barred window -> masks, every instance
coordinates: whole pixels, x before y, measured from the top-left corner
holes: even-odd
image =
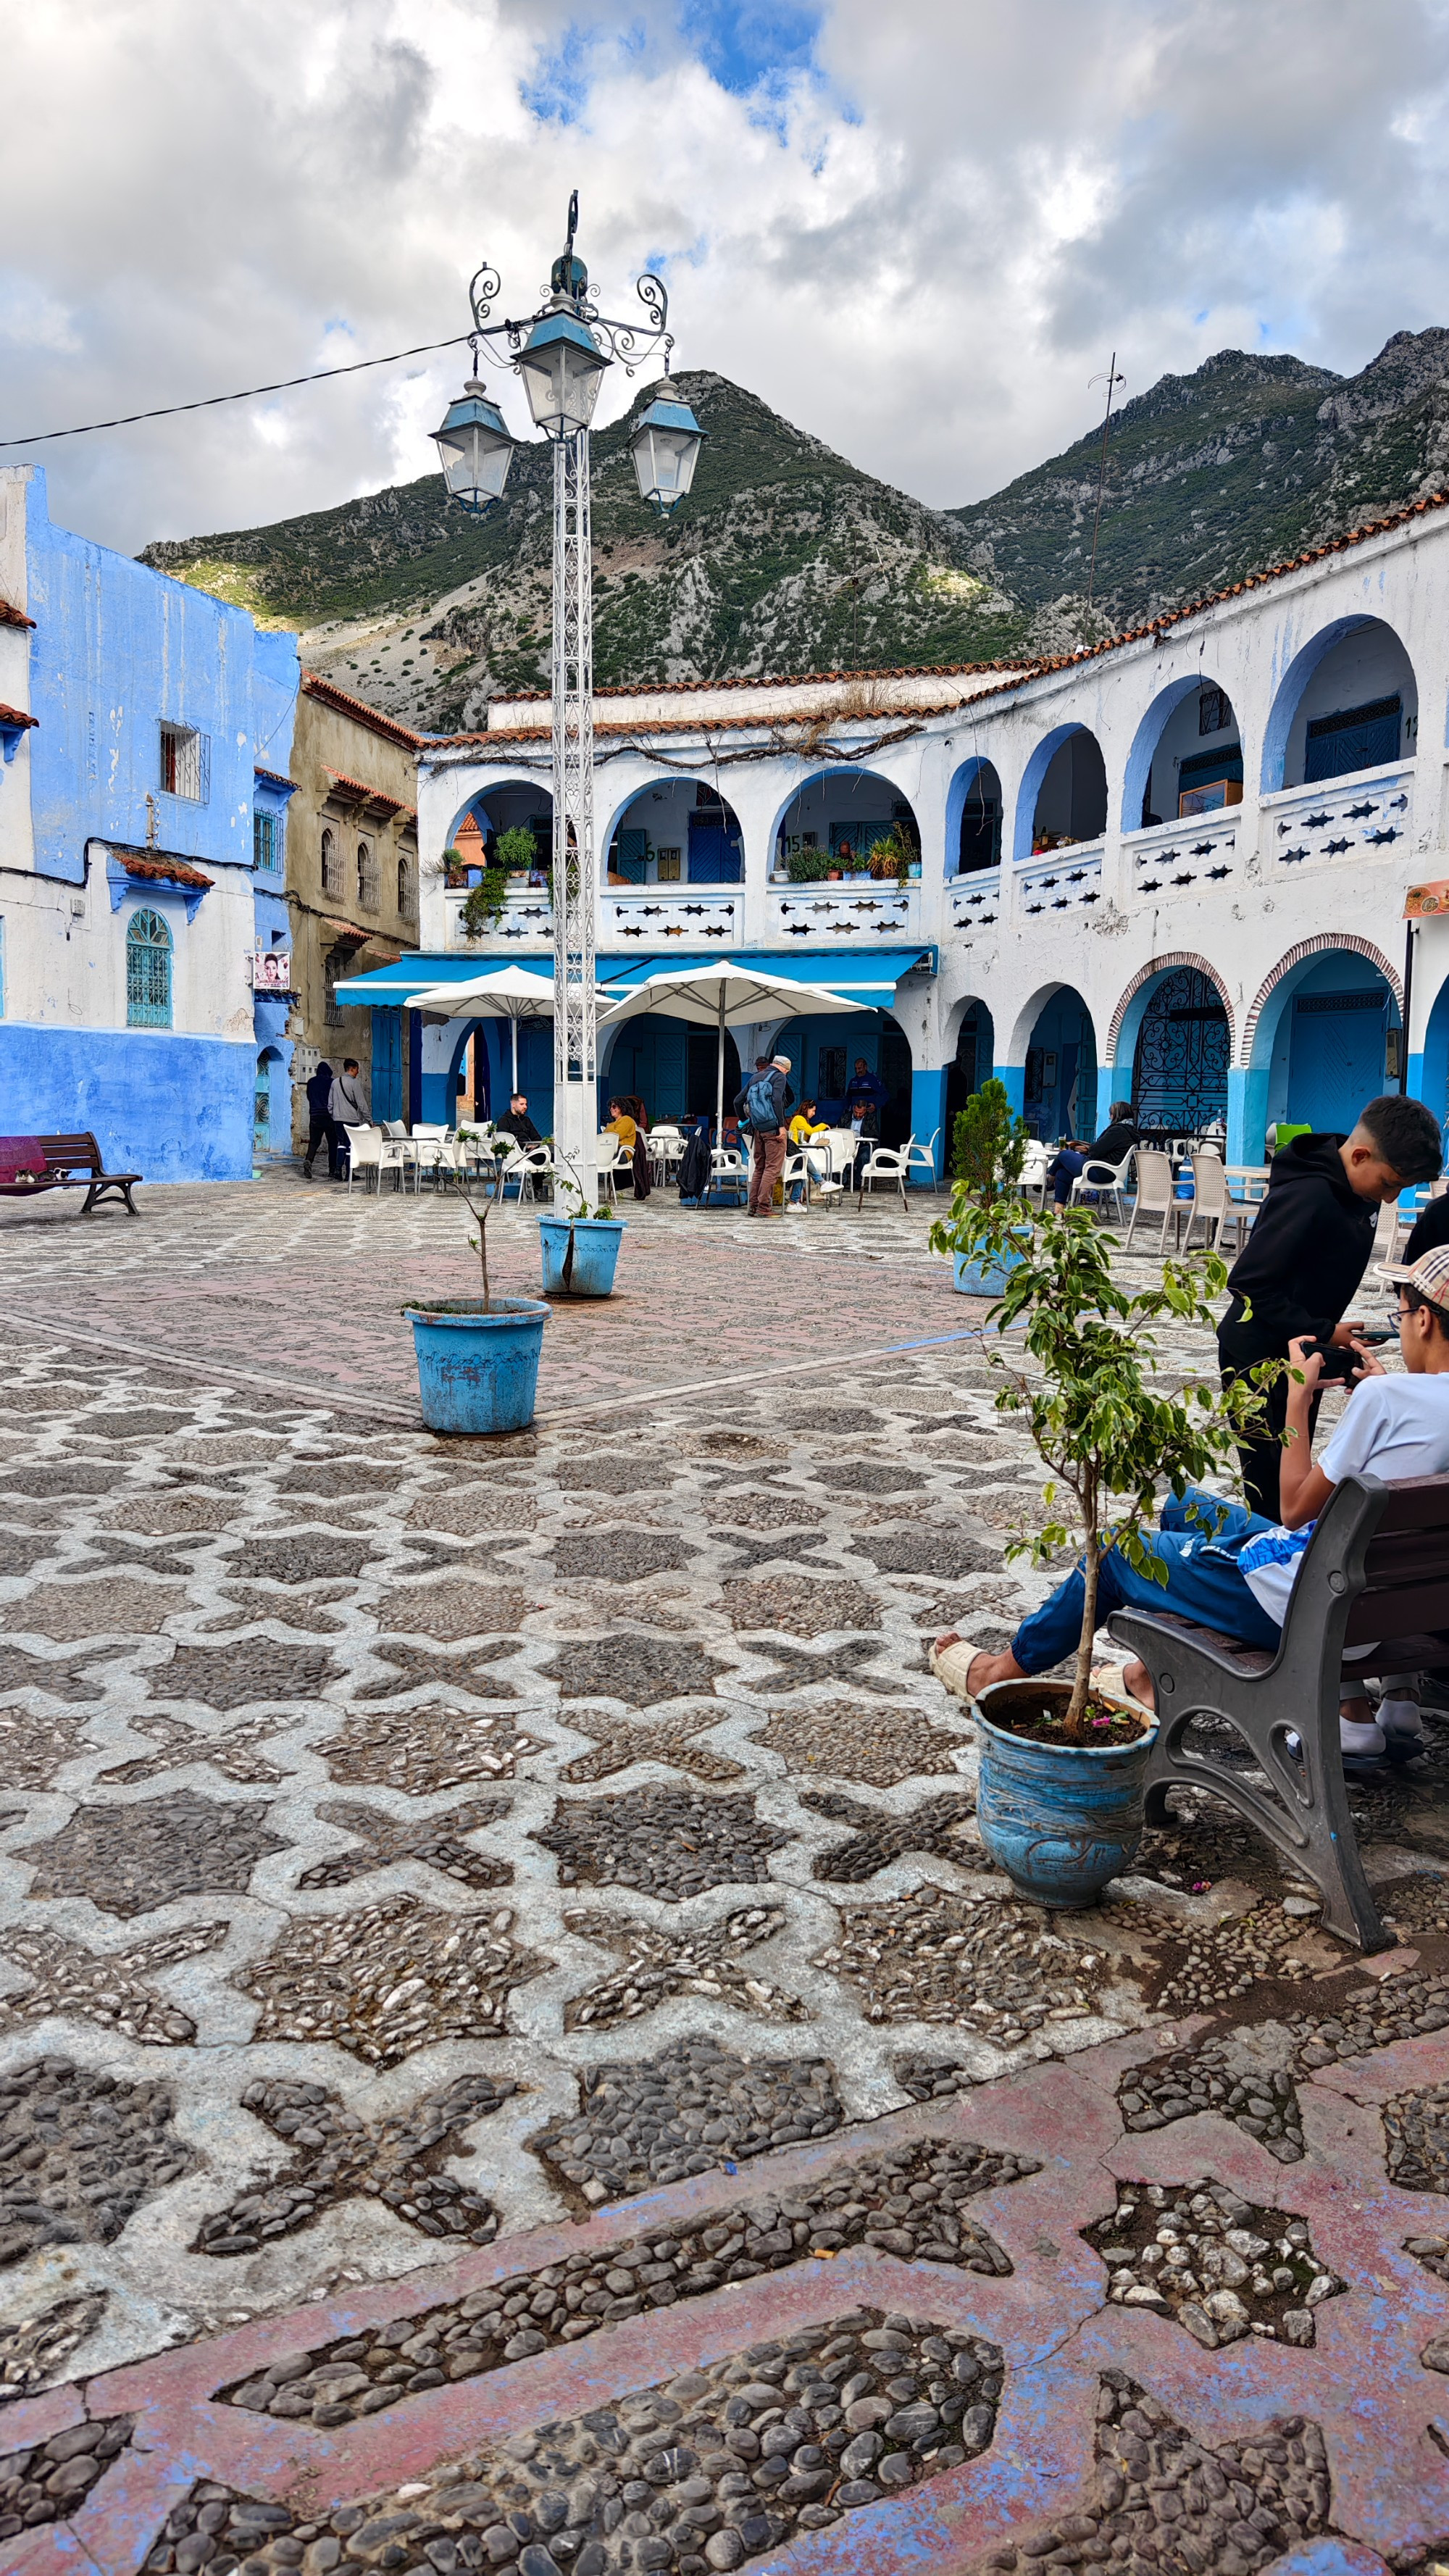
[[[397,870],[397,907],[400,918],[410,918],[415,910],[413,873],[409,861],[405,858],[399,858]]]
[[[343,891],[341,864],[333,831],[324,828],[321,841],[321,866],[322,888],[324,894],[339,898]]]
[[[327,1025],[341,1027],[344,1022],[344,1013],[336,994],[336,986],[340,973],[344,971],[344,962],[334,949],[324,957],[323,964],[325,1004],[324,1018]]]
[[[127,1026],[134,1027],[170,1028],[172,1024],[172,937],[165,921],[151,909],[139,909],[131,916],[126,933],[127,1002]]]
[[[366,842],[358,844],[357,857],[357,897],[359,905],[364,909],[377,910],[379,902],[379,875],[375,854]]]
[[[159,727],[159,784],[163,792],[193,801],[206,802],[209,790],[209,739],[193,728],[162,721]]]

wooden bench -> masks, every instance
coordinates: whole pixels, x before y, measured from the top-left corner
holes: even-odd
[[[1276,1653],[1252,1648],[1171,1614],[1121,1610],[1107,1623],[1113,1639],[1131,1648],[1152,1674],[1160,1723],[1146,1772],[1146,1813],[1149,1823],[1163,1822],[1172,1786],[1206,1789],[1236,1809],[1322,1891],[1329,1926],[1370,1952],[1390,1945],[1365,1878],[1350,1816],[1338,1731],[1344,1650],[1381,1644],[1384,1652],[1349,1665],[1366,1676],[1449,1665],[1449,1476],[1388,1482],[1346,1476],[1330,1496],[1304,1555]],[[1290,1730],[1300,1739],[1296,1758],[1284,1741]]]
[[[58,1187],[86,1187],[87,1195],[80,1213],[87,1215],[108,1191],[118,1193],[131,1216],[138,1213],[130,1193],[143,1176],[138,1173],[107,1173],[97,1139],[90,1133],[40,1135],[34,1140],[45,1156],[45,1175],[5,1185],[2,1194],[24,1198]]]

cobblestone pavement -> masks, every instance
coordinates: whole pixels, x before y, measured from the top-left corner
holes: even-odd
[[[972,1729],[924,1667],[936,1626],[999,1642],[1043,1584],[1003,1564],[1003,1536],[1038,1491],[1024,1444],[996,1418],[978,1318],[924,1251],[925,1213],[824,1211],[766,1229],[627,1203],[629,1296],[557,1319],[540,1424],[485,1451],[417,1428],[402,1296],[462,1277],[457,1207],[354,1200],[278,1178],[250,1190],[148,1192],[146,1218],[0,1220],[0,1605],[0,2386],[12,2434],[0,2467],[0,2568],[325,2575],[342,2562],[392,2571],[931,2570],[1064,2566],[1356,2576],[1448,2555],[1449,1726],[1421,1778],[1354,1794],[1368,1868],[1403,1947],[1366,1962],[1321,1931],[1313,1898],[1225,1807],[1185,1802],[1096,1914],[1043,1919],[988,1864],[975,1829]],[[505,1283],[532,1286],[530,1221],[497,1229]]]

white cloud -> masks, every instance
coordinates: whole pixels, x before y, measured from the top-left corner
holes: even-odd
[[[584,256],[615,312],[647,257],[666,261],[682,364],[716,365],[873,470],[939,503],[986,492],[1088,428],[1097,408],[1086,382],[1116,345],[1132,391],[1231,343],[1280,349],[1352,371],[1396,329],[1444,321],[1447,25],[1433,0],[894,0],[831,0],[807,64],[796,40],[772,72],[740,0],[597,0],[593,12],[542,0],[50,0],[8,32],[0,224],[21,251],[0,281],[5,436],[263,381],[465,328],[464,282],[486,250],[505,274],[504,310],[531,309],[556,249],[569,187],[582,191]],[[460,372],[464,352],[175,422],[42,448],[57,518],[120,545],[268,520],[431,469],[430,430]]]

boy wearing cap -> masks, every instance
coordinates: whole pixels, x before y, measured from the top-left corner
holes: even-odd
[[[1280,1524],[1196,1488],[1165,1503],[1158,1528],[1142,1535],[1166,1573],[1166,1587],[1134,1571],[1118,1548],[1111,1548],[1099,1564],[1098,1624],[1122,1607],[1174,1613],[1257,1646],[1276,1650],[1289,1596],[1317,1516],[1340,1480],[1355,1473],[1386,1481],[1449,1473],[1449,1246],[1438,1246],[1413,1265],[1379,1265],[1378,1275],[1398,1290],[1398,1327],[1405,1374],[1389,1376],[1365,1345],[1354,1343],[1358,1366],[1348,1402],[1317,1463],[1312,1458],[1311,1412],[1324,1361],[1297,1336],[1290,1345]],[[937,1639],[930,1662],[946,1686],[969,1698],[993,1684],[1046,1671],[1076,1647],[1084,1602],[1080,1566],[1021,1624],[1008,1651],[971,1653],[952,1632]],[[1414,1675],[1379,1674],[1384,1695],[1376,1718],[1359,1683],[1372,1647],[1353,1656],[1359,1673],[1345,1675],[1340,1718],[1342,1751],[1349,1759],[1408,1758],[1422,1747],[1422,1727]],[[1126,1689],[1147,1705],[1154,1703],[1150,1676],[1135,1660],[1125,1670]]]

